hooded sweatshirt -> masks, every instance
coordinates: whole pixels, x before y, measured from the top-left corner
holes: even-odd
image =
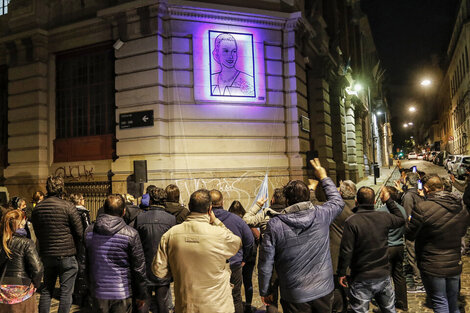
[[[116,300],[121,299],[126,299],[133,296],[138,299],[146,299],[147,295],[146,278],[146,271],[145,260],[141,242],[137,231],[126,224],[122,218],[106,214],[98,215],[97,220],[86,229],[85,238],[89,268],[88,272],[90,276],[92,292],[94,297],[101,299]]]
[[[449,277],[459,275],[462,269],[461,252],[461,238],[465,235],[469,222],[469,213],[464,208],[460,198],[446,191],[437,191],[427,195],[426,201],[420,202],[412,212],[409,221],[406,237],[409,240],[415,240],[415,247],[418,266],[422,273],[437,277]]]
[[[288,207],[279,214],[270,218],[262,240],[258,265],[260,296],[267,296],[274,266],[279,277],[281,296],[283,300],[296,303],[303,303],[320,298],[330,293],[334,288],[333,274],[329,246],[329,226],[335,218],[343,209],[344,203],[331,178],[325,178],[321,182],[328,200],[323,205],[315,206],[309,201],[297,203]]]

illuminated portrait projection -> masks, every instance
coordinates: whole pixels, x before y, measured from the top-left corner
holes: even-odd
[[[194,47],[194,96],[197,101],[221,103],[225,102],[240,103],[265,103],[266,99],[265,83],[264,50],[264,43],[256,30],[250,31],[243,29],[226,31],[202,28],[196,30],[193,41]]]
[[[230,33],[222,32],[209,31],[209,43],[211,77],[211,96],[218,96],[245,97],[256,97],[254,71],[253,35],[249,34]]]

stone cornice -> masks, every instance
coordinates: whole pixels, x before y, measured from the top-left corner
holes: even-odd
[[[24,38],[27,38],[37,34],[46,36],[48,35],[48,31],[40,28],[35,28],[37,29],[33,29],[13,34],[6,36],[0,38],[0,44],[7,42],[13,41]]]
[[[263,10],[249,10],[254,11],[258,13],[239,12],[244,8],[226,6],[222,11],[220,4],[217,9],[213,8],[195,7],[200,3],[194,2],[186,2],[186,1],[179,4],[168,3],[169,18],[175,18],[187,20],[195,20],[203,22],[216,23],[220,23],[252,27],[258,27],[278,30],[294,28],[296,27],[301,16],[300,12],[290,13],[292,14],[267,11]]]

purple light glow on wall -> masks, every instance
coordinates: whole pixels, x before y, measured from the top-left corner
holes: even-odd
[[[266,102],[264,56],[264,44],[259,30],[255,29],[243,28],[226,25],[199,24],[193,35],[194,77],[194,92],[195,100],[199,102],[240,103],[248,103],[261,104]]]

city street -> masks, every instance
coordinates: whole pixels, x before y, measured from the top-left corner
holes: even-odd
[[[427,174],[432,174],[434,173],[440,175],[438,176],[443,176],[447,175],[447,171],[441,166],[436,165],[431,162],[420,160],[402,160],[401,163],[402,168],[409,168],[413,166],[417,166],[417,169],[426,173]]]

